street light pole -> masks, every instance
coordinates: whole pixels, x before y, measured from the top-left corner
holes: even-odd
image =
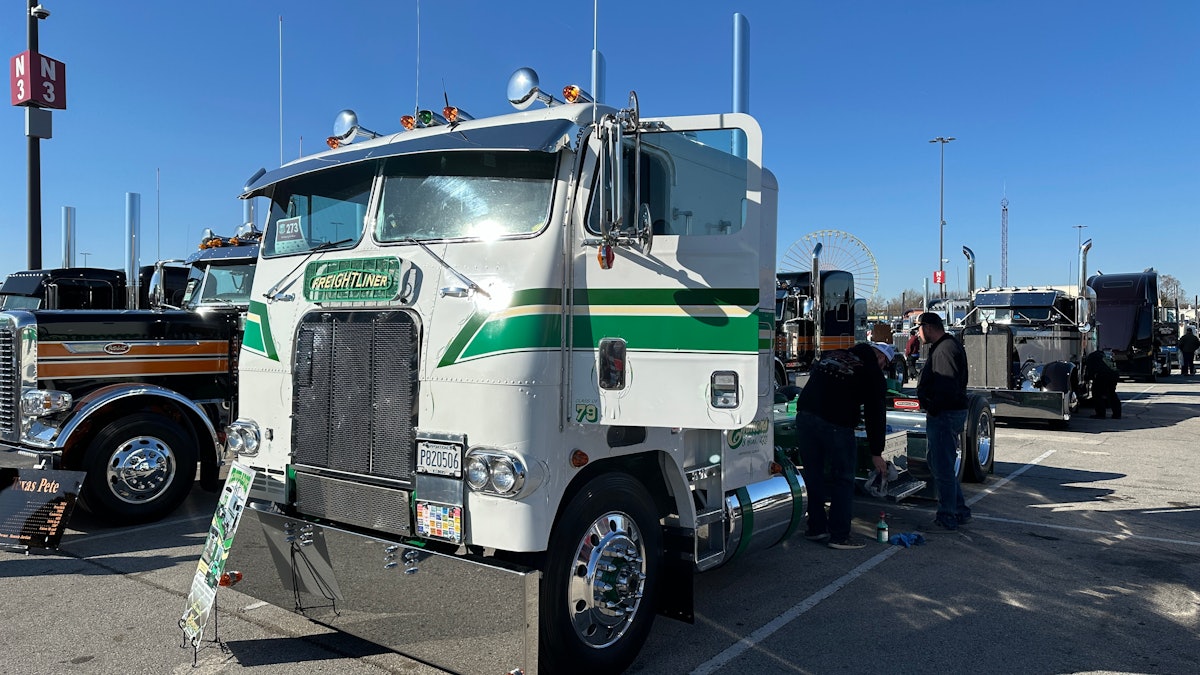
[[[41,217],[40,138],[31,132],[28,136],[28,175],[27,179],[28,217],[28,261],[29,269],[41,269]],[[31,55],[38,54],[38,21],[50,14],[42,9],[36,0],[28,0],[27,15],[27,39],[28,49]],[[26,115],[33,114],[28,109]]]
[[[928,141],[932,143],[939,143],[940,149],[939,207],[939,275],[942,281],[939,285],[941,298],[946,299],[944,260],[944,230],[946,223],[944,216],[944,149],[946,144],[957,139],[953,137],[944,137],[940,136]]]

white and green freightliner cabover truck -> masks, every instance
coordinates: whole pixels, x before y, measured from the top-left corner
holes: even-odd
[[[241,415],[227,431],[230,452],[257,474],[227,568],[243,574],[237,590],[455,672],[620,672],[636,657],[656,614],[693,620],[693,574],[778,542],[803,525],[805,486],[774,440],[773,342],[775,314],[776,180],[762,165],[762,137],[756,120],[742,113],[643,119],[634,94],[624,110],[594,104],[567,86],[561,105],[539,90],[532,70],[515,72],[507,96],[520,112],[475,121],[453,107],[401,120],[410,130],[383,136],[363,128],[350,110],[340,114],[328,152],[298,159],[251,182],[243,197],[270,201],[240,361]],[[526,110],[538,98],[550,106]]]

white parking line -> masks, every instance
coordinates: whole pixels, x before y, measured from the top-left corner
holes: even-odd
[[[82,534],[79,536],[71,538],[69,543],[85,541],[90,542],[112,537],[128,535],[133,528],[142,531],[160,528],[183,523],[188,523],[205,520],[210,520],[214,517],[211,515],[200,515],[189,517],[163,521],[149,525],[140,525],[132,527],[123,528],[99,534]]]
[[[859,565],[844,575],[778,616],[749,635],[739,640],[709,660],[701,664],[691,671],[691,675],[708,675],[728,664],[791,622],[890,557],[901,549],[897,546],[892,546]],[[1050,456],[1056,450],[1049,450],[1004,478],[986,490],[972,497],[966,504],[971,505],[990,494]]]
[[[1061,530],[1081,533],[1102,535],[1121,540],[1136,540],[1192,546],[1200,546],[1200,541],[1155,537],[1133,534],[1126,532],[1114,532],[1096,529],[1051,524],[990,516],[977,516],[975,519],[1034,527]]]

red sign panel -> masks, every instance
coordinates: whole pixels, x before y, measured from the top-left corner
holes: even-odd
[[[66,83],[65,64],[49,57],[28,51],[12,57],[10,64],[10,85],[12,106],[34,106],[61,110],[66,108]]]
[[[933,272],[933,282],[936,284],[945,284],[945,270],[937,270]]]

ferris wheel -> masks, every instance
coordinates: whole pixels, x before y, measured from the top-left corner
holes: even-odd
[[[872,299],[878,289],[878,265],[871,251],[856,237],[846,232],[835,230],[821,230],[806,235],[790,245],[780,260],[780,272],[801,272],[811,270],[813,250],[820,243],[819,270],[844,270],[854,275],[856,298]]]

